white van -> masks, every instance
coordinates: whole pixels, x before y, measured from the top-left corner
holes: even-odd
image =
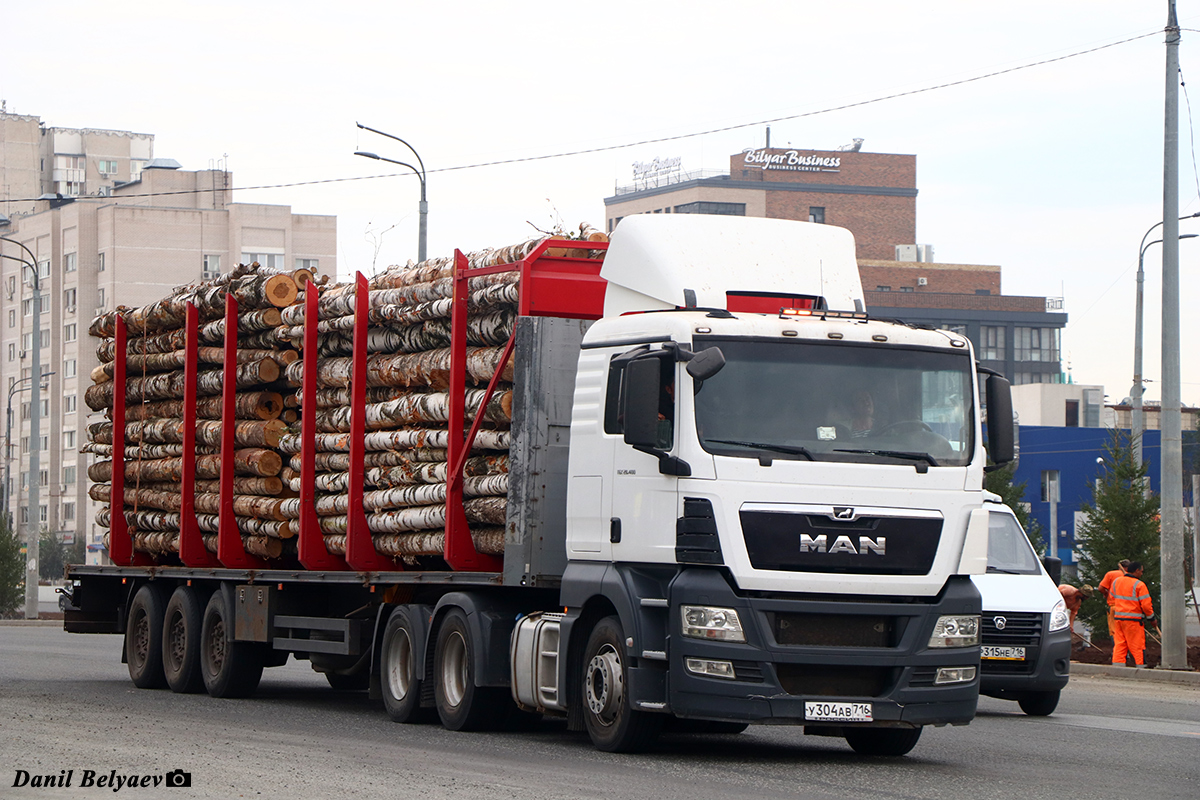
[[[1011,509],[992,494],[987,505],[990,512],[987,574],[971,577],[982,596],[981,678],[980,693],[988,696],[1017,701],[1026,715],[1041,716],[1052,714],[1057,705],[1061,690],[1067,685],[1072,645],[1069,615],[1056,583],[1033,549]],[[1052,568],[1059,565],[1058,559],[1046,559]]]

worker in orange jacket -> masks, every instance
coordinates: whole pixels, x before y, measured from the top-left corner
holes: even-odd
[[[1107,622],[1110,638],[1115,639],[1115,631],[1116,627],[1113,612],[1111,596],[1111,586],[1116,579],[1126,574],[1128,567],[1131,562],[1127,559],[1122,559],[1118,565],[1118,569],[1107,572],[1097,587],[1108,604]]]
[[[1131,562],[1126,573],[1112,582],[1109,598],[1115,622],[1114,646],[1112,660],[1114,665],[1124,666],[1127,652],[1133,656],[1135,667],[1142,667],[1144,663],[1145,635],[1144,624],[1154,622],[1155,617],[1147,585],[1140,579],[1143,573],[1143,566],[1138,562]]]

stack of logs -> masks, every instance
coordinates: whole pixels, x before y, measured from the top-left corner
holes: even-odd
[[[101,364],[92,373],[93,384],[84,395],[91,410],[104,412],[107,420],[89,425],[89,441],[83,449],[103,459],[112,455],[116,317],[120,314],[127,326],[124,498],[112,498],[113,461],[96,459],[88,468],[91,498],[110,505],[99,512],[96,522],[107,529],[112,513],[123,513],[136,551],[163,558],[179,551],[184,416],[190,411],[184,408],[186,306],[190,301],[199,312],[196,426],[196,517],[207,549],[216,553],[219,503],[220,450],[226,295],[231,293],[239,302],[236,384],[235,516],[247,553],[268,559],[286,555],[297,528],[281,511],[289,493],[280,477],[283,461],[277,446],[288,428],[280,380],[283,369],[299,358],[299,353],[277,337],[282,309],[293,304],[312,272],[276,273],[250,264],[213,280],[178,288],[168,297],[137,309],[121,308],[94,318],[88,332],[101,340],[96,351]]]
[[[177,289],[171,297],[141,309],[121,310],[129,329],[126,431],[125,516],[134,535],[134,549],[160,557],[178,550],[182,418],[182,307],[189,300],[201,310],[201,345],[223,343],[224,295],[230,291],[239,299],[237,470],[235,507],[247,552],[269,558],[293,556],[301,509],[301,425],[296,421],[301,399],[305,307],[302,279],[283,292],[274,286],[282,276],[244,267],[215,281]],[[437,568],[443,551],[446,514],[451,318],[454,259],[446,257],[389,269],[369,281],[364,498],[367,525],[377,552],[386,557]],[[484,417],[464,469],[464,509],[477,552],[502,556],[507,506],[513,363],[499,364],[516,320],[518,272],[504,272],[469,279],[466,413],[468,425],[479,413]],[[353,282],[323,287],[318,298],[315,487],[316,514],[329,553],[345,555],[349,516],[351,379],[356,288]],[[197,509],[201,530],[215,534],[222,350],[202,345],[197,431]],[[95,319],[90,334],[105,338],[98,350],[102,363],[86,396],[90,408],[110,411],[114,313]],[[548,237],[467,256],[472,268],[519,262]],[[89,468],[93,499],[109,502],[112,461],[99,461]],[[111,453],[112,424],[91,425],[89,450],[101,456]],[[552,238],[606,241],[605,235],[583,224],[578,234]],[[480,409],[486,386],[499,369],[501,381],[485,409]],[[547,254],[592,257],[592,250],[553,248]],[[206,547],[216,552],[216,537],[205,536]],[[97,520],[107,527],[106,509]]]

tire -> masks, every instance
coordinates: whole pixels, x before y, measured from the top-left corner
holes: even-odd
[[[416,646],[416,638],[404,608],[395,608],[391,614],[385,627],[381,646],[380,661],[380,679],[384,705],[388,716],[396,723],[414,723],[430,719],[430,709],[421,708],[422,681],[416,677],[419,656]]]
[[[148,584],[142,586],[136,593],[130,606],[125,637],[125,649],[129,675],[135,686],[145,689],[161,689],[168,685],[163,669],[162,650],[163,623],[166,603],[162,591]]]
[[[667,715],[631,710],[625,685],[626,667],[623,652],[625,638],[618,616],[609,616],[599,621],[592,631],[584,651],[580,701],[589,735],[596,749],[607,752],[638,752],[652,745],[661,731]]]
[[[200,647],[203,612],[204,607],[196,589],[181,585],[175,590],[167,604],[164,616],[161,647],[163,668],[167,685],[176,693],[196,693],[205,690],[200,665]]]
[[[1031,692],[1021,695],[1018,699],[1018,703],[1023,712],[1031,716],[1048,716],[1055,710],[1060,698],[1060,690],[1053,691]]]
[[[201,632],[201,671],[205,688],[211,696],[220,698],[243,697],[253,694],[261,678],[265,659],[261,647],[256,643],[227,641],[226,632],[233,623],[233,617],[226,603],[224,593],[218,589],[211,597],[204,611]]]
[[[472,639],[465,614],[461,609],[453,608],[447,614],[438,631],[434,663],[435,701],[438,715],[445,729],[460,731],[473,731],[494,729],[507,714],[509,701],[507,689],[474,686],[474,653],[476,644]]]
[[[904,756],[916,746],[922,731],[921,727],[910,729],[885,728],[848,730],[844,734],[847,742],[854,751],[862,755],[871,756]]]

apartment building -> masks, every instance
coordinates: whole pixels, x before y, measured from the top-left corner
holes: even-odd
[[[81,195],[19,204],[27,211],[0,217],[0,245],[0,380],[12,409],[11,446],[6,450],[12,518],[22,531],[28,518],[29,448],[39,447],[39,508],[33,511],[43,528],[88,541],[90,562],[101,563],[104,555],[97,546],[103,532],[93,521],[100,506],[88,498],[86,472],[90,459],[77,451],[85,443],[87,424],[101,418],[88,410],[83,398],[98,358],[86,331],[94,315],[121,305],[136,307],[165,296],[173,287],[220,274],[241,263],[302,267],[336,275],[336,217],[293,213],[289,206],[232,203],[232,175],[220,170],[184,171],[174,161],[150,159],[136,179],[113,186],[108,196]],[[39,393],[41,430],[30,431],[32,350],[37,345],[48,389]],[[35,255],[40,297],[35,299],[29,258],[22,245]],[[36,336],[32,326],[34,302],[40,307],[41,335]]]

